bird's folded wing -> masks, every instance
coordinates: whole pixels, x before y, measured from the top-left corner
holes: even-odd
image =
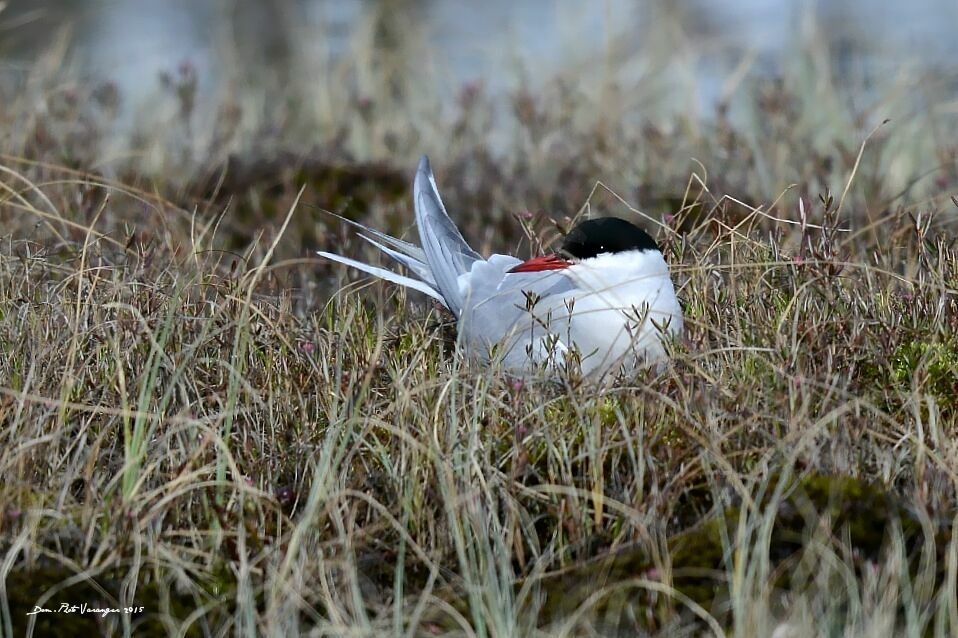
[[[424,155],[420,162],[414,182],[414,205],[417,225],[420,235],[423,251],[437,287],[444,298],[448,307],[459,317],[463,307],[463,300],[459,288],[459,277],[468,272],[474,263],[481,261],[481,257],[467,244],[446,212],[437,189],[428,159]]]
[[[468,274],[461,278],[461,294],[465,302],[460,322],[460,334],[469,345],[487,351],[498,344],[507,351],[507,357],[526,356],[524,344],[536,342],[546,335],[562,332],[562,320],[567,314],[563,305],[566,297],[575,291],[575,286],[569,279],[555,272],[509,274],[507,270],[522,262],[514,257],[503,255],[493,255],[486,261],[476,262]],[[555,326],[549,325],[556,319]]]

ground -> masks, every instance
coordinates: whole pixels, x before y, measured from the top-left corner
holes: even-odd
[[[7,631],[47,636],[90,632],[143,635],[534,635],[943,636],[958,633],[958,542],[952,538],[958,480],[958,265],[953,236],[956,149],[923,118],[886,123],[881,100],[866,112],[845,111],[817,95],[772,81],[744,93],[758,114],[751,124],[732,124],[721,109],[704,126],[677,119],[670,128],[590,109],[561,82],[541,96],[520,92],[511,98],[514,147],[492,151],[482,140],[486,104],[480,87],[469,87],[448,127],[393,151],[360,113],[320,149],[175,158],[157,168],[99,164],[96,91],[43,94],[55,108],[4,112],[0,264],[0,545],[0,617]],[[361,278],[312,256],[316,248],[370,256],[324,208],[409,237],[411,177],[419,151],[431,151],[447,207],[478,250],[530,254],[556,240],[576,216],[614,214],[635,220],[656,237],[672,270],[687,326],[668,367],[593,386],[576,377],[519,379],[458,357],[451,318],[423,297]],[[145,610],[130,614],[26,614],[64,602]],[[365,155],[349,144],[378,134],[384,142]],[[834,119],[800,117],[829,107]]]

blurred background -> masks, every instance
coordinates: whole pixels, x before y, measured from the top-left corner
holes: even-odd
[[[368,46],[411,56],[394,62],[396,74],[435,74],[436,88],[450,101],[461,84],[482,81],[491,91],[506,91],[576,68],[602,73],[601,63],[637,56],[661,38],[662,53],[691,76],[677,79],[695,83],[698,99],[693,106],[706,112],[741,80],[736,74],[780,75],[789,58],[811,38],[830,52],[834,69],[845,79],[868,83],[892,73],[943,73],[955,76],[958,42],[953,36],[958,23],[958,4],[948,0],[918,0],[907,3],[883,0],[737,0],[730,2],[648,0],[587,2],[564,0],[532,0],[528,2],[448,0],[176,0],[9,0],[2,15],[7,68],[23,68],[62,37],[78,79],[114,82],[129,99],[128,109],[142,108],[160,77],[186,64],[200,76],[199,94],[206,99],[227,88],[272,96],[308,94],[328,64],[359,54]],[[654,61],[636,61],[635,73],[652,70]],[[413,42],[422,48],[405,49]]]
[[[731,194],[744,201],[771,204],[794,185],[798,194],[813,198],[825,191],[841,193],[864,139],[870,140],[850,197],[866,213],[900,205],[946,201],[958,181],[952,136],[958,105],[958,4],[950,0],[844,0],[628,1],[308,0],[10,0],[0,4],[4,137],[8,154],[43,158],[130,181],[146,177],[194,198],[234,195],[266,183],[273,189],[309,182],[314,203],[348,214],[374,213],[379,204],[404,200],[417,156],[428,152],[462,204],[497,219],[524,209],[571,216],[588,202],[598,180],[635,207],[659,216],[688,206],[688,184],[701,181],[710,195]],[[265,206],[251,206],[251,220],[270,215]],[[324,232],[313,227],[310,241]]]

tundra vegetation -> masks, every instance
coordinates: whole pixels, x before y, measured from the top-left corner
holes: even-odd
[[[958,481],[958,261],[954,244],[958,162],[954,103],[934,77],[887,78],[866,88],[835,79],[828,52],[811,36],[774,78],[744,74],[708,113],[661,105],[662,95],[680,96],[681,61],[651,49],[642,75],[612,53],[595,69],[571,69],[502,95],[473,82],[447,103],[395,55],[370,46],[323,69],[311,94],[296,94],[270,109],[227,91],[210,104],[197,101],[197,72],[186,64],[158,80],[152,118],[117,123],[123,96],[114,85],[72,81],[57,49],[0,89],[0,576],[0,619],[5,635],[538,636],[949,636],[958,634],[958,539],[953,537]],[[657,238],[670,265],[685,314],[686,335],[671,344],[673,363],[661,373],[642,372],[594,387],[576,376],[519,379],[457,357],[452,319],[428,300],[315,259],[315,248],[372,257],[326,209],[394,234],[413,238],[410,186],[417,156],[430,153],[449,211],[480,253],[546,250],[580,216],[612,214],[638,221]],[[64,603],[145,610],[107,615],[27,612]]]

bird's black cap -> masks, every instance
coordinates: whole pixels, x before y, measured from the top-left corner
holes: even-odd
[[[644,231],[630,222],[618,218],[609,217],[583,221],[575,226],[565,238],[559,253],[578,259],[585,259],[606,253],[617,253],[629,251],[660,250],[654,240]]]

